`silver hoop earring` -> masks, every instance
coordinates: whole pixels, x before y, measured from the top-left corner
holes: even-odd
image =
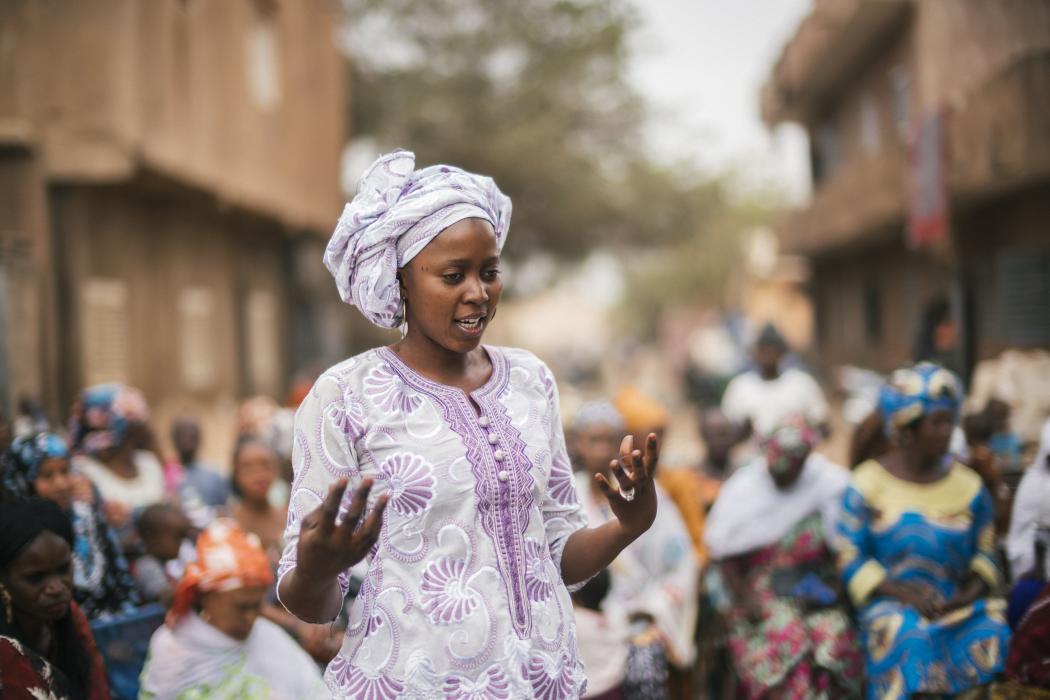
[[[406,337],[408,328],[407,319],[407,303],[402,296],[399,313],[402,322],[399,325],[399,329],[402,341]]]

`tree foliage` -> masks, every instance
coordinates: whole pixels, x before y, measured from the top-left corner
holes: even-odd
[[[352,61],[352,134],[373,138],[382,150],[400,146],[416,152],[419,163],[449,162],[493,176],[514,203],[513,229],[507,248],[512,257],[540,251],[569,259],[601,244],[672,246],[696,237],[724,205],[716,187],[704,182],[687,166],[656,165],[648,158],[644,143],[645,107],[627,77],[630,31],[639,21],[624,0],[344,0],[347,18],[346,44]]]

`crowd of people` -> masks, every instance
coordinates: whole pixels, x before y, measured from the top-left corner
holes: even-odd
[[[719,405],[703,406],[697,428],[706,452],[699,464],[662,463],[658,454],[670,417],[661,403],[630,386],[585,404],[563,420],[557,383],[545,364],[526,351],[479,344],[502,291],[498,259],[509,228],[510,202],[489,179],[447,165],[416,169],[413,154],[397,150],[373,163],[341,218],[324,257],[343,298],[381,328],[401,328],[401,341],[363,353],[327,370],[282,408],[264,397],[247,400],[238,411],[236,445],[225,468],[201,460],[202,425],[187,415],[172,423],[169,453],[162,449],[142,392],[121,384],[94,385],[81,392],[62,431],[34,416],[0,441],[0,689],[5,697],[69,699],[338,698],[591,698],[605,700],[969,697],[1050,698],[1050,607],[1046,547],[1050,530],[1050,421],[1019,485],[1007,477],[1026,447],[1009,432],[1009,405],[996,401],[962,417],[963,387],[953,372],[930,362],[901,368],[885,381],[876,411],[856,429],[847,468],[819,451],[831,426],[829,405],[814,377],[785,363],[788,347],[772,325],[757,335],[751,369],[730,381]]]

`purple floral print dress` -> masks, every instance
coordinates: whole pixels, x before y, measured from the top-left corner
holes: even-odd
[[[571,602],[560,573],[562,551],[570,535],[587,524],[576,494],[561,425],[556,384],[546,365],[525,351],[485,346],[494,370],[486,384],[471,394],[433,382],[412,370],[387,348],[374,349],[331,368],[320,377],[296,415],[293,460],[295,472],[279,577],[295,567],[300,521],[320,504],[332,482],[346,476],[352,488],[365,477],[375,480],[370,499],[389,493],[381,537],[364,563],[367,569],[340,652],[327,668],[325,679],[336,698],[534,698],[549,700],[578,697],[583,691],[585,673],[578,658]],[[349,582],[348,571],[338,578],[345,594]],[[343,513],[353,489],[348,487]]]

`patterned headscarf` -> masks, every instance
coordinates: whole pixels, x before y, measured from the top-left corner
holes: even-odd
[[[121,445],[130,427],[148,420],[149,414],[145,398],[139,390],[119,383],[107,383],[93,386],[83,390],[73,407],[70,420],[70,434],[74,451],[94,455],[108,448]]]
[[[415,155],[410,151],[398,150],[378,158],[361,178],[357,194],[344,209],[324,255],[324,263],[333,276],[343,301],[356,307],[375,325],[385,328],[397,328],[403,321],[403,308],[396,272],[414,258],[427,244],[448,227],[466,218],[480,218],[491,224],[501,250],[506,240],[512,211],[511,201],[498,188],[491,178],[473,174],[449,165],[437,165],[415,170]]]
[[[957,377],[950,371],[934,363],[924,362],[909,368],[902,368],[893,372],[881,390],[879,399],[880,411],[888,434],[893,437],[904,427],[937,410],[947,409],[953,415],[953,420],[957,418],[961,397],[961,389]]]
[[[0,458],[0,474],[4,488],[9,494],[22,497],[28,497],[35,494],[34,483],[38,475],[40,466],[45,459],[64,459],[69,457],[69,449],[64,439],[55,433],[43,432],[32,436],[17,438],[9,447]]]
[[[782,422],[762,439],[761,443],[769,470],[773,474],[784,474],[810,453],[820,440],[820,434],[817,428],[803,416],[792,416]]]
[[[196,545],[197,559],[188,565],[176,588],[172,607],[167,617],[167,623],[171,626],[193,607],[202,592],[229,591],[250,586],[269,586],[274,578],[270,563],[257,536],[251,533],[246,533],[234,519],[221,518],[214,521],[199,535]]]
[[[612,403],[607,401],[593,401],[585,404],[577,411],[571,426],[574,432],[598,425],[609,426],[618,432],[622,432],[626,429],[622,415]]]

